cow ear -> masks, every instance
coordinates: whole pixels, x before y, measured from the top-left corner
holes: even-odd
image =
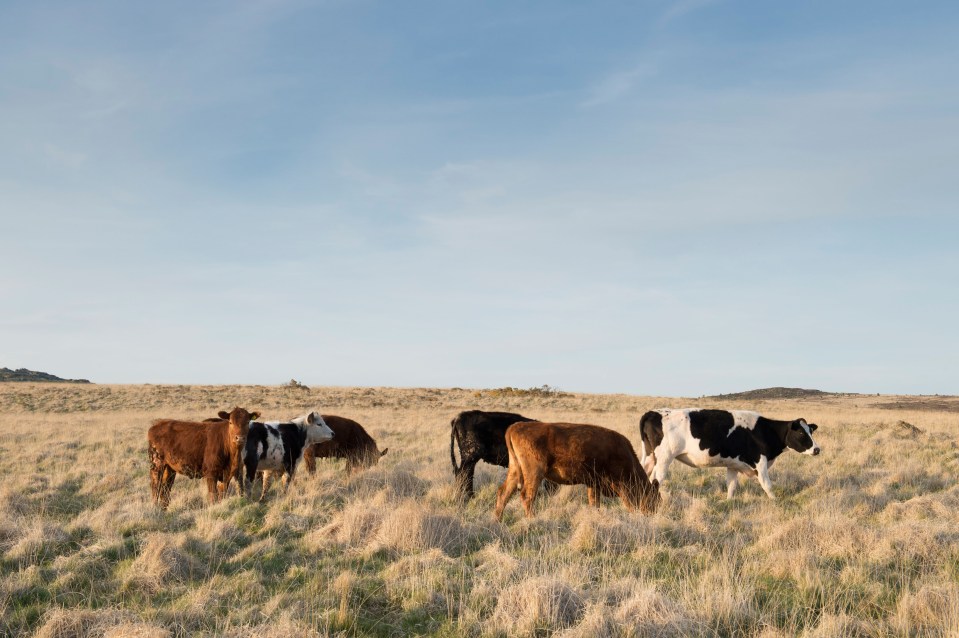
[[[387,453],[389,449],[390,448],[384,448],[380,453],[380,457],[385,456]]]
[[[306,420],[306,424],[309,425],[313,425],[315,422],[315,414],[314,412],[310,412],[307,416]]]
[[[810,432],[814,432],[818,428],[817,424],[813,423],[812,424],[808,424],[808,429],[809,427]]]
[[[218,416],[222,419],[227,420],[229,420],[230,416],[231,415],[227,412],[222,410],[218,412]]]
[[[261,416],[259,412],[252,412],[250,416],[251,416],[251,421],[259,420],[260,416]]]

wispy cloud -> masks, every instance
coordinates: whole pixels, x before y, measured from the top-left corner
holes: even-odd
[[[662,15],[659,20],[659,25],[663,26],[671,22],[682,18],[692,13],[711,5],[717,4],[720,0],[675,0]]]
[[[589,89],[587,97],[579,104],[586,109],[606,104],[619,99],[631,93],[642,80],[654,76],[657,71],[655,65],[644,63],[631,69],[610,73]]]

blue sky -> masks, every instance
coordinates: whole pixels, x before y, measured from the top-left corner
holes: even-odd
[[[7,2],[0,4],[0,364],[104,382],[240,383],[468,387],[555,385],[567,390],[693,396],[779,385],[884,393],[959,393],[959,178],[959,4],[943,2],[753,2],[686,0],[639,2],[241,2]]]

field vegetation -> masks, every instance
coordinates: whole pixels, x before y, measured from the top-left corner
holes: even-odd
[[[959,398],[822,395],[793,399],[681,399],[541,391],[154,385],[0,384],[0,636],[518,636],[755,636],[760,637],[959,636]],[[583,487],[563,487],[554,496],[538,498],[536,516],[527,520],[515,498],[500,524],[492,520],[495,492],[506,470],[481,463],[476,476],[477,497],[464,507],[454,497],[449,456],[449,420],[461,409],[513,410],[539,419],[594,423],[619,430],[638,446],[637,422],[645,409],[686,405],[755,409],[773,418],[805,418],[820,425],[816,438],[824,453],[814,458],[786,452],[772,469],[778,500],[768,500],[754,481],[744,483],[733,502],[725,500],[724,471],[672,467],[664,489],[664,506],[653,516],[629,513],[610,498],[599,511],[588,507]],[[265,418],[289,418],[313,409],[357,419],[390,452],[376,467],[348,478],[340,461],[320,461],[315,477],[302,472],[286,495],[275,489],[262,504],[236,495],[207,507],[203,482],[176,479],[169,511],[160,513],[150,503],[146,432],[153,418],[203,418],[236,405],[262,412]]]

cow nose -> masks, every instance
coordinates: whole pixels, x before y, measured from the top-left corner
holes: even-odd
[[[821,451],[819,447],[815,447],[813,450],[813,455],[819,455]]]

